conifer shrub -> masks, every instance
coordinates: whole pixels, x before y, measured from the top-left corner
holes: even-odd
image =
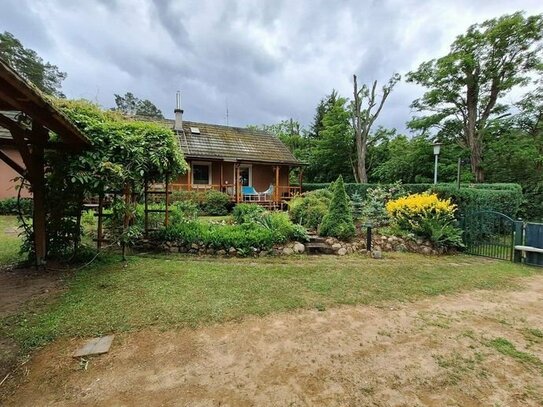
[[[335,237],[339,239],[346,240],[352,238],[355,234],[355,226],[353,221],[351,204],[346,192],[341,174],[333,185],[333,195],[330,204],[329,212],[324,216],[319,229],[319,234],[322,236],[326,236]]]

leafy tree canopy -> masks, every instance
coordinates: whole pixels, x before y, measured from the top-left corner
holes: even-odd
[[[61,90],[62,81],[66,79],[67,75],[65,72],[61,72],[57,66],[43,60],[34,50],[24,47],[21,42],[10,33],[6,31],[0,34],[0,58],[4,60],[22,76],[36,86],[44,93],[57,97],[65,97]]]
[[[142,100],[133,95],[130,91],[123,96],[115,94],[115,98],[116,108],[112,109],[130,117],[136,115],[145,117],[162,119],[164,118],[162,112],[150,101],[146,99]]]
[[[500,117],[508,108],[499,102],[515,87],[529,84],[530,74],[542,66],[541,51],[541,40],[543,36],[543,15],[525,17],[521,12],[493,19],[471,26],[465,34],[458,36],[451,46],[450,53],[441,58],[422,63],[417,70],[408,74],[408,81],[418,83],[428,89],[424,95],[412,103],[412,108],[429,114],[413,119],[409,124],[412,129],[427,129],[435,127],[442,131],[454,129],[460,130],[462,145],[470,149],[472,169],[477,181],[484,181],[482,162],[484,146],[483,139],[485,130],[490,119]]]

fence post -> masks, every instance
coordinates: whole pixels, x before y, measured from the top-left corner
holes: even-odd
[[[515,230],[514,234],[513,251],[513,262],[518,263],[522,262],[522,255],[520,251],[514,249],[514,246],[523,244],[523,239],[524,225],[522,221],[518,220],[519,221],[515,221]]]

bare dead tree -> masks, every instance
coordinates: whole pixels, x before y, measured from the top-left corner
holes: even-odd
[[[357,80],[357,76],[353,75],[354,86],[353,93],[353,100],[350,105],[351,123],[354,130],[357,157],[356,166],[356,174],[355,179],[360,183],[368,183],[366,163],[366,157],[368,144],[368,140],[372,126],[381,112],[386,100],[396,84],[401,78],[400,74],[395,73],[389,80],[387,84],[382,87],[382,95],[377,95],[377,79],[373,82],[371,89],[364,83],[359,90]]]

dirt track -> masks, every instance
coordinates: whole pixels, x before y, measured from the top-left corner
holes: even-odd
[[[26,377],[7,402],[9,406],[53,405],[58,406],[133,406],[142,405],[165,406],[417,406],[541,405],[543,401],[543,368],[534,357],[527,362],[498,352],[488,341],[500,337],[509,340],[518,349],[543,360],[543,339],[538,337],[536,329],[543,330],[543,275],[522,280],[523,289],[509,292],[483,291],[429,299],[413,303],[389,305],[381,308],[361,306],[280,314],[197,329],[162,332],[149,331],[117,335],[109,354],[91,359],[86,371],[69,355],[82,340],[60,340],[39,352],[27,366]]]

